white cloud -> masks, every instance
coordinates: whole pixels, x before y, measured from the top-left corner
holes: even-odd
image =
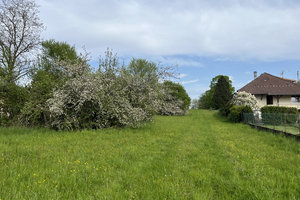
[[[189,76],[187,74],[181,73],[178,75],[178,78],[183,78]]]
[[[207,90],[210,88],[207,86],[206,86],[199,84],[191,84],[189,85],[188,85],[185,87],[187,92],[188,92],[189,96],[193,99],[198,99],[201,94],[202,94]]]
[[[179,55],[163,56],[155,55],[149,56],[143,56],[146,58],[156,62],[161,63],[164,65],[170,65],[176,67],[188,67],[201,68],[205,67],[203,63],[199,61],[199,57],[186,55]],[[142,55],[136,55],[140,57]]]
[[[198,82],[200,81],[197,79],[196,80],[182,81],[183,86],[184,85]]]
[[[221,0],[206,1],[188,0],[159,1],[135,0],[126,1],[116,0],[109,1],[99,0],[36,0],[40,5],[41,17],[47,27],[44,38],[52,38],[62,41],[66,41],[79,47],[83,45],[95,56],[102,54],[106,47],[110,47],[123,56],[141,56],[180,55],[215,56],[224,59],[246,59],[275,60],[300,59],[300,2],[288,0],[261,1]],[[194,65],[198,65],[197,61]]]

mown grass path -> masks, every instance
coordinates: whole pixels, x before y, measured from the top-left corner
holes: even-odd
[[[86,131],[71,133],[58,132],[40,129],[0,128],[0,199],[126,199],[254,199],[300,199],[300,143],[293,139],[275,135],[265,132],[257,132],[246,125],[229,123],[214,112],[201,110],[190,112],[189,116],[179,117],[156,117],[155,122],[151,123],[140,129],[111,129],[95,131]]]

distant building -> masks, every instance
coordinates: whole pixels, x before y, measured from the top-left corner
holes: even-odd
[[[280,106],[295,107],[300,109],[300,85],[296,83],[296,80],[288,79],[279,77],[266,73],[261,74],[258,78],[256,72],[254,72],[254,80],[249,83],[237,91],[244,91],[253,94],[257,98],[260,107],[268,105]]]

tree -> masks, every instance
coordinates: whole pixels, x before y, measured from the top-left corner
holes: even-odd
[[[24,125],[37,126],[48,126],[50,119],[50,114],[49,109],[47,104],[47,100],[53,96],[53,90],[58,88],[62,86],[68,78],[68,75],[60,63],[65,62],[75,63],[80,58],[76,51],[74,46],[70,46],[70,45],[64,42],[58,42],[53,40],[50,40],[42,42],[42,52],[39,56],[38,62],[36,67],[32,70],[30,75],[32,80],[30,88],[30,92],[31,94],[29,99],[22,110],[21,115],[21,120]]]
[[[139,59],[133,58],[126,69],[124,69],[122,75],[126,81],[128,98],[130,102],[134,107],[138,107],[142,108],[145,112],[149,114],[149,118],[150,117],[159,111],[162,93],[162,88],[160,83],[159,85],[159,79],[163,79],[162,75],[160,75],[164,73],[164,70],[160,71],[161,68],[155,63],[144,59]]]
[[[44,28],[39,18],[37,6],[33,0],[2,0],[2,4],[0,6],[0,75],[5,78],[8,83],[15,83],[23,76],[28,74],[30,68],[31,54],[33,51],[37,49],[41,42],[40,37],[40,33]]]
[[[28,88],[14,84],[9,84],[5,83],[0,85],[0,101],[2,101],[2,112],[6,114],[5,115],[7,118],[7,120],[13,120],[10,122],[16,122],[15,120],[20,111],[23,107],[28,98],[29,94],[28,93]]]
[[[249,93],[242,91],[243,92],[238,92],[233,95],[232,102],[234,105],[241,106],[248,106],[253,110],[259,110],[259,107],[258,102],[255,96]]]
[[[183,86],[177,83],[176,83],[169,81],[165,81],[162,85],[162,90],[163,94],[161,100],[161,107],[159,111],[160,116],[161,115],[185,115],[188,109],[189,109],[190,103],[191,100]]]
[[[182,105],[179,107],[184,111],[188,110],[191,103],[191,100],[183,86],[177,83],[176,83],[169,81],[165,81],[163,84],[165,89],[168,90],[169,90],[170,95],[174,97],[174,99],[182,101]]]
[[[197,99],[193,99],[191,102],[191,109],[199,109],[199,100]]]
[[[223,75],[219,75],[215,77],[214,77],[211,82],[210,85],[210,89],[206,91],[200,96],[199,101],[199,108],[208,109],[215,108],[214,99],[213,99],[214,97],[216,86],[218,82],[221,77],[225,79],[228,83],[229,85],[230,93],[233,94],[235,90],[236,89],[232,86],[232,82],[228,76]]]
[[[60,88],[56,88],[51,98],[47,101],[51,115],[51,127],[58,129],[65,129],[70,130],[88,128],[99,128],[115,126],[119,127],[126,126],[136,127],[145,122],[151,120],[153,115],[159,110],[161,105],[162,87],[158,80],[162,80],[161,75],[167,73],[152,62],[141,59],[133,59],[129,66],[120,66],[117,57],[109,49],[105,54],[105,58],[100,60],[99,68],[95,73],[86,62],[81,62],[84,58],[71,63],[63,62],[63,68],[69,77],[66,81]]]
[[[218,80],[217,84],[216,82],[215,91],[213,97],[213,102],[214,108],[218,109],[225,108],[228,104],[230,101],[232,97],[232,93],[230,87],[230,85],[226,78],[223,76],[221,76]]]
[[[153,62],[148,61],[144,59],[132,59],[128,67],[128,70],[130,74],[140,77],[148,81],[151,80],[151,82],[158,82],[158,66]]]
[[[214,89],[210,89],[210,90],[205,91],[200,97],[198,101],[199,107],[199,108],[204,109],[208,109],[213,108],[213,99],[212,101],[213,97]]]
[[[235,89],[232,85],[232,82],[228,76],[224,75],[219,75],[215,77],[214,77],[211,82],[210,85],[210,89],[213,90],[214,90],[218,81],[221,77],[225,78],[226,80],[229,84],[230,90],[232,94],[234,93]]]

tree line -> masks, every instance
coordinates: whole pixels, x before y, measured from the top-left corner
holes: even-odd
[[[128,65],[120,64],[117,55],[108,49],[96,68],[90,66],[88,54],[79,54],[74,47],[66,43],[53,40],[41,41],[40,34],[45,28],[38,16],[38,8],[33,0],[2,0],[0,12],[0,125],[16,125],[50,127],[59,130],[73,130],[89,128],[97,129],[115,126],[120,127],[124,126],[137,127],[146,122],[152,120],[154,115],[184,115],[188,110],[190,103],[190,99],[182,85],[169,81],[175,76],[173,67],[159,65],[149,60],[132,58]],[[36,50],[40,50],[39,55],[35,54]],[[25,80],[30,82],[24,85]]]
[[[211,80],[210,85],[210,89],[204,92],[199,98],[200,99],[194,99],[192,102],[192,108],[195,109],[213,109],[217,110],[220,109],[222,110],[229,106],[230,102],[235,91],[235,89],[232,85],[232,82],[228,76],[222,75],[218,75]]]
[[[226,117],[232,122],[239,122],[243,121],[243,114],[253,114],[250,116],[253,116],[254,111],[258,111],[259,107],[258,102],[255,96],[249,93],[245,92],[235,92],[235,88],[232,86],[232,82],[228,76],[222,75],[218,75],[212,79],[209,90],[205,91],[198,99],[192,101],[192,109],[211,109],[218,110],[221,115]]]

